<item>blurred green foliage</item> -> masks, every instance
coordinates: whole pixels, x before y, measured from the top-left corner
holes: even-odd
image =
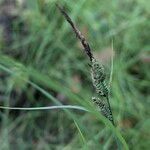
[[[20,5],[16,5],[18,13],[17,18],[12,22],[11,29],[12,40],[11,43],[4,43],[1,27],[0,30],[0,105],[27,107],[33,107],[61,104],[81,105],[87,108],[92,105],[91,98],[94,94],[91,79],[89,62],[72,30],[55,6],[56,0],[26,0],[24,9]],[[112,42],[113,40],[114,57],[113,80],[111,86],[111,104],[114,116],[118,129],[126,141],[130,149],[137,150],[148,150],[150,146],[149,140],[150,134],[149,130],[150,124],[149,97],[150,83],[149,69],[150,57],[150,47],[149,42],[150,28],[148,0],[112,0],[114,1],[106,0],[79,0],[77,1],[69,0],[56,1],[64,6],[68,13],[85,36],[89,42],[92,48],[94,53],[98,58],[102,58],[101,62],[103,62],[106,68],[108,79],[111,71],[111,66],[110,59]],[[8,111],[0,111],[0,141],[1,149],[17,149],[24,150],[31,149],[46,150],[53,149],[57,150],[96,149],[102,149],[106,150],[111,149],[116,149],[116,142],[113,137],[112,132],[108,126],[95,116],[89,113],[84,113],[76,111],[71,111],[67,113],[61,110],[28,112],[16,111]],[[107,53],[104,53],[107,48]]]

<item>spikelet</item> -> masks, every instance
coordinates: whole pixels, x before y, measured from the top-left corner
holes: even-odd
[[[106,74],[105,74],[103,66],[99,64],[95,58],[92,59],[92,63],[91,67],[92,65],[91,73],[92,77],[93,85],[95,88],[97,93],[101,95],[99,96],[105,96],[105,97],[107,96],[109,91],[107,86],[105,82]]]
[[[105,80],[106,76],[104,72],[104,67],[98,63],[96,59],[94,58],[92,58],[92,69],[93,79],[95,80],[99,80],[99,82],[101,82]]]
[[[112,122],[113,122],[113,117],[111,112],[108,106],[100,99],[96,97],[92,97],[93,102],[97,105],[103,115],[107,118]]]

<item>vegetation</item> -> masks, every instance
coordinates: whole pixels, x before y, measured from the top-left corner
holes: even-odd
[[[82,106],[75,109],[66,109],[62,107],[51,110],[36,110],[36,111],[0,109],[0,149],[4,150],[15,149],[23,150],[30,149],[47,150],[51,149],[58,150],[94,149],[99,150],[119,149],[148,150],[150,145],[149,140],[150,133],[148,129],[150,126],[149,111],[148,106],[150,78],[149,74],[150,52],[150,48],[148,39],[150,34],[150,23],[148,19],[149,13],[148,1],[144,0],[129,0],[123,1],[115,0],[111,1],[93,0],[84,0],[72,1],[62,0],[57,2],[64,6],[69,15],[83,33],[90,45],[97,60],[105,66],[106,70],[107,81],[112,78],[110,86],[110,101],[116,128],[104,117],[98,111],[92,101],[92,96],[95,94],[91,79],[89,61],[78,40],[74,35],[69,25],[56,7],[56,0],[51,1],[47,0],[26,0],[24,4],[18,0],[15,7],[7,17],[10,16],[6,24],[1,22],[7,19],[2,19],[3,12],[0,13],[0,100],[0,106],[38,108],[46,106],[59,106],[57,105]],[[113,67],[110,59],[114,56],[113,63]],[[6,28],[7,23],[11,29]]]

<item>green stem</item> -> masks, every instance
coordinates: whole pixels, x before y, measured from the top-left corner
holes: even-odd
[[[114,120],[113,117],[112,110],[110,105],[109,98],[107,95],[106,98],[108,104],[108,108],[110,112],[111,118],[112,116],[111,121],[114,126],[115,126]]]
[[[109,100],[109,96],[106,96],[107,101],[109,110],[110,112],[111,117],[112,116],[111,120],[112,119],[111,121],[114,127],[116,126],[114,120],[113,116],[112,111]],[[118,150],[119,150],[123,149],[121,148],[121,144],[117,137],[116,136],[115,134],[114,137],[117,144]]]

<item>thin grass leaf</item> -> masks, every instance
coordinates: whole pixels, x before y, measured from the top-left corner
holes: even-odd
[[[80,136],[82,140],[82,142],[84,145],[85,147],[85,144],[87,148],[87,142],[78,124],[77,121],[74,120],[75,126],[76,126]]]
[[[27,111],[42,110],[47,110],[62,109],[74,109],[78,110],[85,111],[87,112],[88,110],[83,107],[79,106],[67,105],[62,105],[60,106],[53,106],[39,107],[14,107],[4,106],[0,106],[0,109],[11,110],[23,110]]]

